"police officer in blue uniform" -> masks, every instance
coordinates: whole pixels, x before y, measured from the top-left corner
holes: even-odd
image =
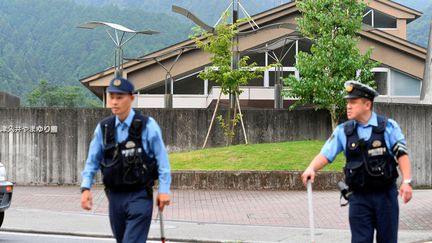
[[[81,192],[82,190],[81,203],[82,208],[88,210],[92,209],[92,198],[91,189],[93,179],[97,171],[101,169],[104,184],[109,203],[109,217],[112,230],[117,242],[130,243],[141,243],[146,242],[152,217],[153,205],[153,185],[155,180],[159,179],[159,191],[156,199],[159,210],[163,210],[165,205],[170,205],[170,185],[171,181],[170,166],[166,149],[162,137],[160,128],[154,119],[140,114],[132,109],[134,86],[128,79],[116,78],[111,81],[107,91],[109,95],[108,102],[114,115],[104,119],[97,125],[91,142],[85,167],[82,174]]]
[[[303,182],[306,186],[308,178],[313,184],[316,172],[335,159],[336,155],[343,151],[347,160],[344,169],[346,183],[352,192],[349,198],[349,219],[352,236],[352,243],[373,243],[375,229],[377,243],[397,243],[399,213],[398,194],[400,195],[404,203],[408,203],[412,196],[411,162],[408,156],[405,138],[398,124],[393,120],[376,114],[373,110],[373,100],[378,94],[373,88],[356,81],[349,81],[345,83],[347,106],[347,116],[349,120],[336,128],[319,153],[312,161],[302,175]],[[403,180],[398,193],[395,180],[398,176],[397,165],[402,173]]]

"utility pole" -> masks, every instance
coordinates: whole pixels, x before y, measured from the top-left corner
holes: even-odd
[[[427,104],[432,104],[432,83],[431,85],[432,79],[432,21],[430,24],[429,38],[428,43],[427,55],[425,63],[424,75],[421,87],[420,102],[420,103]]]
[[[239,38],[237,34],[233,36],[232,55],[232,70],[237,70],[239,65],[239,60],[240,56],[239,49]],[[232,23],[233,25],[237,24],[238,19],[239,5],[239,1],[241,0],[233,0],[233,12]],[[230,98],[230,108],[233,110],[236,104],[236,95],[233,93],[231,93]],[[237,31],[237,29],[234,30]]]

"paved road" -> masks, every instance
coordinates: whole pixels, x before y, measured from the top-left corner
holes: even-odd
[[[41,242],[46,243],[83,243],[81,242],[90,243],[115,243],[115,240],[111,238],[84,237],[65,235],[40,234],[19,233],[12,232],[0,232],[0,243],[37,243]],[[147,241],[147,243],[155,243],[161,241]],[[170,241],[172,243],[176,243],[171,241]]]
[[[115,243],[115,240],[111,239],[103,238],[81,237],[62,235],[57,235],[35,234],[22,233],[6,232],[0,232],[0,243],[36,243],[40,242],[47,243],[75,243],[82,242],[95,243],[99,243],[106,242]]]
[[[172,204],[166,210],[164,218],[168,220],[228,224],[299,227],[308,227],[307,191],[244,191],[178,190],[173,190]],[[46,210],[56,212],[73,212],[90,215],[108,215],[108,202],[102,188],[93,188],[93,210],[89,212],[82,210],[80,206],[80,193],[77,187],[27,187],[17,186],[14,192],[11,209],[25,209]],[[315,191],[314,196],[315,223],[317,228],[334,229],[349,229],[348,218],[348,207],[339,207],[339,193],[335,191]],[[432,232],[432,208],[430,204],[432,200],[432,190],[415,190],[413,200],[408,204],[400,203],[400,230],[422,230]],[[152,216],[157,217],[156,208]]]
[[[191,242],[193,240],[212,242],[284,242],[290,243],[307,242],[309,238],[307,204],[307,196],[305,191],[221,191],[173,190],[173,203],[166,209],[164,217],[166,221],[165,228],[168,239]],[[94,202],[92,211],[83,211],[80,207],[80,193],[77,187],[28,187],[16,186],[11,207],[6,213],[3,229],[7,230],[36,233],[45,232],[61,234],[74,234],[88,237],[111,236],[107,214],[107,201],[102,188],[94,188],[93,193]],[[350,242],[350,235],[348,224],[347,207],[341,208],[339,204],[339,194],[335,191],[314,192],[314,202],[315,220],[317,231],[316,241],[323,243]],[[428,242],[432,241],[432,208],[430,204],[432,197],[432,190],[415,190],[412,202],[400,205],[401,213],[399,239],[399,243]],[[150,232],[150,236],[156,239],[160,236],[158,222],[154,220]]]

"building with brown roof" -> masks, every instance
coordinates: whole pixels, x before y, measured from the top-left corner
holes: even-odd
[[[359,48],[363,53],[370,47],[374,47],[371,58],[381,63],[380,67],[373,69],[378,88],[381,96],[377,98],[377,102],[397,102],[418,103],[420,95],[425,66],[427,52],[425,48],[412,43],[407,40],[407,25],[421,16],[422,13],[389,0],[371,0],[364,12],[364,23],[374,28],[359,32],[360,39]],[[134,106],[142,108],[159,108],[164,107],[164,92],[172,86],[173,102],[173,108],[205,108],[211,105],[218,98],[220,89],[214,82],[200,80],[197,75],[211,65],[207,54],[197,49],[187,48],[194,45],[193,40],[187,40],[143,56],[145,60],[125,62],[123,76],[133,82],[138,93]],[[292,74],[300,76],[295,66],[297,52],[310,50],[311,41],[304,38],[299,38],[295,30],[283,28],[274,28],[260,31],[240,38],[239,49],[242,55],[247,55],[260,66],[265,66],[275,62],[282,52],[285,56],[281,62],[283,67],[282,77]],[[263,73],[263,78],[251,81],[248,85],[241,88],[243,92],[240,97],[243,106],[254,107],[273,107],[275,94],[274,86],[276,78],[276,69],[272,68]],[[252,17],[258,26],[265,26],[276,23],[296,23],[295,19],[301,15],[294,1],[258,14]],[[106,88],[114,75],[114,67],[79,80],[106,103]],[[181,55],[171,70],[174,83],[168,83],[166,88],[167,72],[160,64],[168,68],[172,66],[181,51]],[[251,30],[251,26],[247,23],[243,23],[240,27],[240,31],[246,31]],[[285,98],[287,104],[291,98]],[[222,96],[225,101],[229,98]]]

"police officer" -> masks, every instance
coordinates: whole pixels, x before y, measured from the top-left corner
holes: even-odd
[[[157,203],[159,210],[163,210],[165,205],[170,205],[170,185],[171,181],[170,166],[160,128],[154,119],[140,114],[132,109],[134,86],[128,79],[116,78],[111,81],[107,91],[109,95],[108,102],[114,115],[103,120],[97,125],[91,142],[85,167],[82,173],[81,195],[81,207],[89,211],[92,207],[92,197],[91,188],[93,179],[97,171],[101,169],[104,183],[109,203],[109,215],[111,227],[117,242],[130,243],[141,243],[146,242],[152,217],[153,203],[153,182],[157,177],[159,181],[159,192],[157,196]]]
[[[376,114],[373,110],[373,100],[378,94],[373,88],[356,81],[348,81],[345,83],[347,106],[347,116],[349,120],[336,128],[319,153],[312,161],[302,175],[303,182],[306,186],[308,178],[313,183],[317,171],[333,161],[338,153],[344,151],[346,162],[344,169],[346,182],[352,192],[349,198],[349,219],[352,236],[352,243],[372,243],[375,229],[377,243],[397,243],[399,211],[396,183],[398,175],[396,167],[399,166],[403,179],[399,192],[404,203],[408,203],[412,197],[411,176],[411,164],[408,156],[405,138],[398,124],[393,120]]]

